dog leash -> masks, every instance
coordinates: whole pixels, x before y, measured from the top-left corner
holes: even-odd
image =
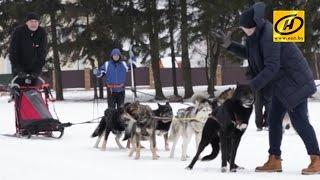
[[[134,90],[131,89],[132,92],[137,92],[141,94],[147,95],[154,98],[157,97],[155,95],[143,92],[142,91]]]
[[[151,117],[154,119],[159,120],[165,123],[167,123],[171,121],[172,121],[173,118],[167,117],[153,116]]]
[[[181,118],[175,117],[171,120],[174,121],[182,121],[180,120],[185,121],[193,121],[191,120],[201,122],[206,122],[202,119],[207,119],[209,116],[208,117],[204,116],[198,116],[200,117],[188,118]]]
[[[152,94],[143,92],[141,91],[129,89],[133,92],[137,92],[141,94],[147,95],[151,97],[155,98],[156,96]],[[175,102],[173,103],[177,103],[188,106],[193,106],[191,105],[187,102],[188,103],[182,102]]]
[[[50,87],[47,87],[43,89],[45,93],[48,97],[48,100],[52,102],[51,105],[52,103],[52,107],[54,111],[55,115],[59,121],[59,117],[56,110],[54,101],[56,100],[54,99],[51,91],[49,88]]]
[[[207,119],[207,117],[206,116],[202,116],[191,118],[184,118],[180,117],[182,118],[174,117],[172,118],[166,117],[152,116],[152,118],[159,120],[168,120],[164,122],[177,121],[181,121],[181,120],[185,121],[189,121],[193,120],[201,122],[204,120],[202,119]]]
[[[64,127],[69,127],[74,125],[87,124],[95,123],[99,123],[101,121],[97,121],[101,118],[105,116],[100,116],[100,117],[92,119],[92,120],[82,122],[78,123],[73,123],[69,122],[67,123],[63,123],[59,126]]]
[[[95,123],[99,123],[101,118],[105,117],[104,116],[100,116],[100,117],[95,118],[88,121],[86,121],[78,123],[73,123],[73,125],[78,124],[84,124]]]

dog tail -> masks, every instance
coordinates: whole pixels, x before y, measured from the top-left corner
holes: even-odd
[[[203,96],[205,95],[198,93],[200,94],[196,93],[198,94],[194,94],[191,98],[191,102],[194,104],[200,103],[207,100],[206,96]]]
[[[217,138],[212,141],[214,142],[211,142],[212,150],[211,154],[208,155],[203,157],[201,160],[204,161],[209,161],[215,159],[219,153],[220,149],[219,140],[219,138]]]
[[[104,117],[102,117],[99,124],[91,136],[92,138],[95,137],[102,135],[102,134],[106,127],[106,122]]]

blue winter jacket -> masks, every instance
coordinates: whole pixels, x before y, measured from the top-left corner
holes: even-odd
[[[128,72],[128,68],[127,63],[121,60],[115,61],[111,59],[111,60],[105,62],[99,69],[99,71],[97,75],[99,77],[106,76],[105,81],[106,86],[113,92],[121,92],[125,90],[126,74]],[[120,52],[118,49],[114,49],[111,53],[111,57],[116,54],[120,55],[121,56]]]

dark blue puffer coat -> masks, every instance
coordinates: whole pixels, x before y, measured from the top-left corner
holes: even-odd
[[[257,3],[252,7],[254,10],[254,20],[257,26],[254,36],[256,36],[256,40],[252,42],[247,42],[246,46],[233,42],[227,49],[242,58],[248,58],[249,64],[249,71],[252,76],[250,83],[251,87],[256,91],[261,91],[265,94],[277,96],[284,105],[285,105],[289,111],[302,102],[302,100],[310,96],[316,92],[316,87],[311,69],[299,48],[293,43],[273,43],[273,27],[271,23],[264,19],[265,7],[265,3]]]

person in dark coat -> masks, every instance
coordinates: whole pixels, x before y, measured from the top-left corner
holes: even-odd
[[[295,43],[277,43],[273,42],[273,26],[268,20],[264,19],[265,4],[260,2],[255,4],[251,7],[243,12],[240,17],[240,28],[248,35],[247,42],[245,46],[231,40],[231,31],[226,34],[221,33],[216,35],[220,39],[223,47],[239,57],[248,59],[249,65],[249,71],[252,77],[249,84],[252,88],[267,97],[271,97],[271,105],[268,118],[269,126],[269,159],[264,165],[256,168],[257,172],[282,172],[281,159],[281,152],[280,148],[282,139],[282,123],[285,113],[288,112],[293,126],[303,141],[311,160],[311,164],[307,168],[302,170],[302,174],[316,174],[320,173],[320,153],[317,138],[314,130],[312,126],[309,122],[308,113],[308,98],[316,92],[316,87],[312,73],[305,58]]]
[[[25,24],[19,26],[15,28],[11,36],[11,39],[9,51],[9,58],[11,62],[12,68],[12,72],[13,76],[19,75],[20,76],[24,76],[27,74],[37,77],[41,74],[43,66],[44,66],[47,53],[47,35],[45,29],[39,26],[39,22],[40,18],[36,13],[28,13],[26,16]]]

